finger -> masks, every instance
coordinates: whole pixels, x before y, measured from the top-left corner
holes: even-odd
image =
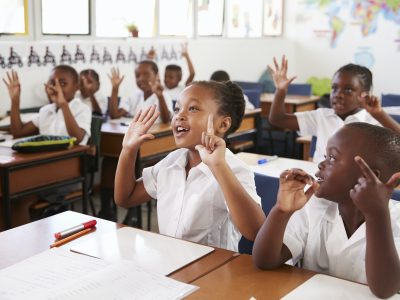
[[[198,152],[200,152],[204,150],[204,146],[202,145],[196,145],[195,148]]]
[[[142,112],[141,108],[135,115],[131,123],[136,122],[138,121],[140,116]]]
[[[290,173],[290,169],[286,169],[288,170],[284,170],[283,173],[282,171],[279,177],[281,179],[285,179],[288,174]]]
[[[275,68],[275,70],[276,72],[279,68],[279,66],[275,57],[274,56],[273,60]]]
[[[2,79],[5,84],[7,87],[8,89],[9,85],[5,79],[4,78]]]
[[[214,151],[215,149],[216,140],[215,136],[211,136],[210,138],[209,136],[209,147],[211,151]]]
[[[202,132],[201,140],[201,144],[204,145],[205,145],[205,134],[206,136],[205,132]]]
[[[147,123],[150,120],[154,113],[156,109],[156,105],[151,105],[150,108],[147,113],[143,119],[143,123]]]
[[[369,180],[377,181],[378,179],[367,163],[359,156],[354,157],[355,161],[360,168],[363,175]]]
[[[284,69],[285,59],[285,55],[283,55],[281,59],[281,69]]]
[[[289,84],[291,84],[297,77],[298,76],[293,76],[293,77],[289,79]]]
[[[207,131],[207,135],[214,135],[213,117],[213,116],[211,113],[208,117]]]
[[[151,106],[143,110],[139,116],[138,120],[139,122],[143,122],[144,119],[147,114],[151,108]]]
[[[308,201],[311,197],[319,187],[319,184],[316,182],[315,182],[305,191],[305,195],[307,198]]]
[[[395,188],[400,184],[400,172],[396,172],[398,173],[393,174],[386,184],[389,187],[394,189]]]
[[[11,74],[8,72],[6,72],[7,77],[9,82],[13,81],[12,80]]]

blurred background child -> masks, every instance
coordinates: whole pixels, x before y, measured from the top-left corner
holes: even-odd
[[[92,69],[85,69],[80,72],[79,77],[79,83],[80,97],[82,101],[90,107],[93,113],[100,115],[105,115],[107,111],[108,107],[108,101],[107,97],[100,92],[100,82],[98,73]]]

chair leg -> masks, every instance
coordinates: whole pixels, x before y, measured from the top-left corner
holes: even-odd
[[[141,228],[142,228],[142,219],[141,215],[142,213],[141,209],[141,205],[140,205],[133,207],[129,208],[125,218],[123,222],[123,224],[134,227]]]

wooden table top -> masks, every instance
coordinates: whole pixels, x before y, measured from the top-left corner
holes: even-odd
[[[286,266],[270,271],[261,270],[254,266],[251,255],[242,254],[238,257],[230,261],[219,268],[191,283],[201,288],[196,291],[186,299],[251,299],[252,296],[256,299],[279,299],[284,296],[317,273],[312,271]]]

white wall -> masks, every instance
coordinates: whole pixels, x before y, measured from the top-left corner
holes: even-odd
[[[160,57],[164,46],[169,53],[173,47],[178,54],[179,61],[158,60],[158,64],[162,75],[166,64],[175,62],[183,67],[183,78],[187,77],[187,68],[185,62],[180,56],[181,45],[183,41],[177,40],[152,40],[130,39],[124,41],[117,40],[103,41],[64,41],[18,42],[0,42],[0,54],[8,61],[11,46],[16,52],[21,55],[24,63],[23,67],[13,66],[19,75],[22,87],[21,108],[39,106],[48,103],[43,86],[47,79],[53,66],[39,66],[35,65],[27,66],[30,49],[32,45],[42,61],[45,54],[45,49],[48,45],[59,63],[63,44],[73,57],[78,44],[86,56],[86,60],[89,60],[93,44],[102,57],[104,46],[110,52],[114,60],[114,64],[83,63],[71,64],[79,71],[85,68],[94,68],[101,76],[101,90],[106,95],[110,94],[111,86],[107,76],[112,66],[118,67],[125,77],[120,89],[120,96],[128,96],[136,87],[134,76],[134,63],[121,63],[115,64],[115,57],[119,46],[127,57],[130,46],[139,58],[143,48],[147,52],[153,45]],[[218,69],[224,69],[230,73],[232,79],[239,80],[257,80],[270,61],[272,56],[280,53],[284,50],[290,57],[294,55],[293,43],[283,38],[245,39],[220,39],[198,39],[189,41],[189,52],[196,70],[195,80],[208,80],[212,72]],[[0,116],[10,109],[10,102],[5,84],[0,83]],[[10,69],[0,67],[0,77],[4,78]]]

